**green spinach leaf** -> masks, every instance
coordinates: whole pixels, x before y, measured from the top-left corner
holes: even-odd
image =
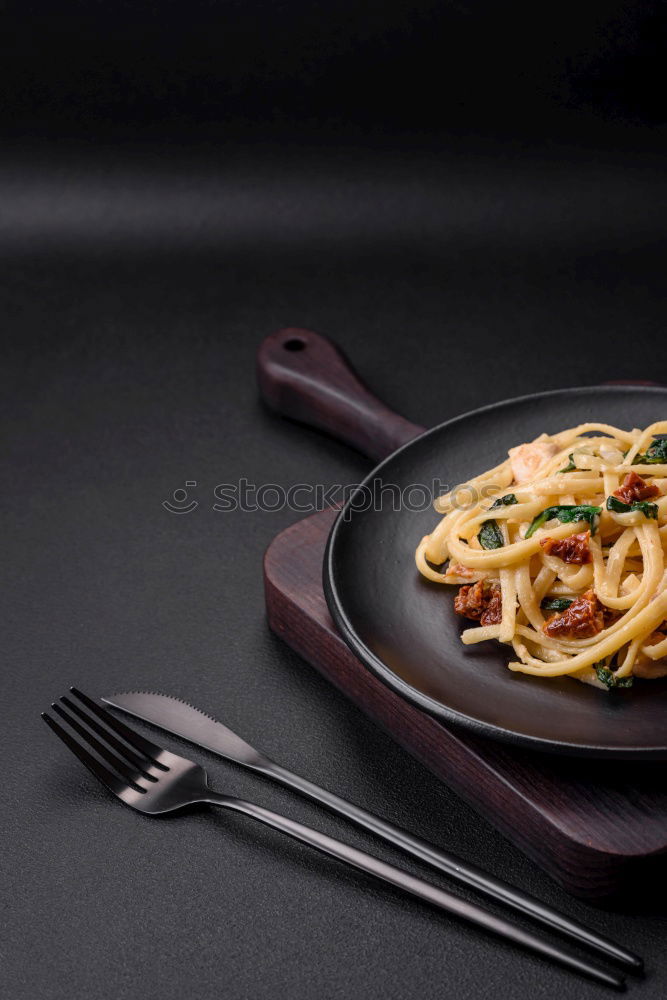
[[[511,493],[501,497],[496,498],[496,499],[493,503],[489,509],[496,509],[503,506],[508,506],[513,505],[519,503],[515,495],[516,494]]]
[[[657,519],[658,515],[658,509],[657,504],[646,501],[640,501],[630,504],[625,503],[611,494],[607,499],[606,504],[607,510],[619,513],[627,513],[637,511],[642,512],[647,519]]]
[[[654,436],[654,443],[650,445],[645,454],[638,454],[633,460],[632,465],[649,464],[667,464],[667,437],[658,436]]]
[[[573,453],[570,453],[568,457],[569,460],[567,465],[563,468],[557,471],[560,473],[565,473],[573,471],[592,471],[587,469],[579,469],[574,462]]]
[[[533,519],[526,533],[525,538],[529,538],[548,521],[555,518],[564,523],[569,523],[581,521],[585,521],[590,525],[591,535],[594,535],[597,528],[597,519],[602,510],[602,507],[586,505],[561,505],[547,508]]]
[[[621,678],[618,678],[615,673],[606,666],[604,660],[593,665],[594,669],[599,680],[610,690],[616,688],[628,688],[633,686],[633,677],[629,676]]]
[[[541,607],[543,610],[554,611],[565,611],[573,603],[573,599],[555,597],[553,598],[546,598],[542,600]]]
[[[478,539],[483,548],[488,549],[497,549],[504,546],[504,541],[503,536],[495,520],[486,520],[482,525],[478,535]]]

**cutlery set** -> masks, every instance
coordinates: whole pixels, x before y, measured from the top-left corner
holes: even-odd
[[[609,987],[624,989],[624,978],[475,904],[431,883],[327,835],[253,803],[222,794],[210,788],[204,767],[156,745],[75,687],[42,716],[47,724],[78,758],[121,801],[140,812],[156,817],[201,802],[241,813],[398,888],[476,926]],[[127,692],[102,699],[105,703],[286,786],[347,819],[444,874],[452,880],[524,916],[634,973],[642,972],[643,962],[639,956],[483,871],[289,771],[254,748],[221,723],[183,701],[162,694],[146,692]]]

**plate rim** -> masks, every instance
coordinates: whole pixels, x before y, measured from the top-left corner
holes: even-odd
[[[340,508],[328,536],[324,554],[322,578],[326,602],[335,624],[345,642],[352,651],[379,679],[403,698],[440,720],[483,737],[487,737],[514,746],[541,752],[574,757],[609,758],[620,760],[667,760],[667,745],[615,747],[588,743],[575,743],[537,737],[480,720],[451,708],[431,696],[420,691],[394,673],[358,636],[344,609],[335,581],[333,562],[334,547],[342,525],[346,524],[345,516],[355,498],[388,464],[413,445],[437,433],[478,415],[520,403],[558,396],[571,396],[596,391],[612,394],[630,391],[667,396],[667,386],[622,383],[607,385],[586,385],[525,394],[509,398],[467,411],[424,431],[402,445],[379,462],[350,493],[344,505]]]

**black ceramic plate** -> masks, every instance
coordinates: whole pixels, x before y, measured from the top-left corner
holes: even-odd
[[[491,642],[464,648],[460,641],[461,619],[453,612],[453,589],[425,581],[415,569],[414,550],[422,536],[432,530],[438,518],[431,508],[417,512],[392,502],[387,485],[404,491],[414,484],[430,488],[434,480],[453,486],[501,462],[513,445],[587,421],[603,421],[622,427],[642,427],[667,416],[667,388],[613,386],[573,389],[528,396],[480,409],[434,428],[398,450],[374,470],[342,510],[331,532],[324,563],[324,587],[331,613],[346,642],[363,662],[395,691],[442,720],[471,728],[481,734],[540,750],[590,756],[667,759],[667,680],[636,682],[632,689],[604,692],[568,678],[545,680],[507,670],[508,649]],[[372,491],[376,503],[362,503],[361,490]]]

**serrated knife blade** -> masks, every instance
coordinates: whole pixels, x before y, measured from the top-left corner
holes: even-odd
[[[186,702],[157,692],[133,691],[115,694],[101,699],[105,703],[159,727],[235,762],[258,769],[269,762],[267,758],[256,750],[223,724]]]

